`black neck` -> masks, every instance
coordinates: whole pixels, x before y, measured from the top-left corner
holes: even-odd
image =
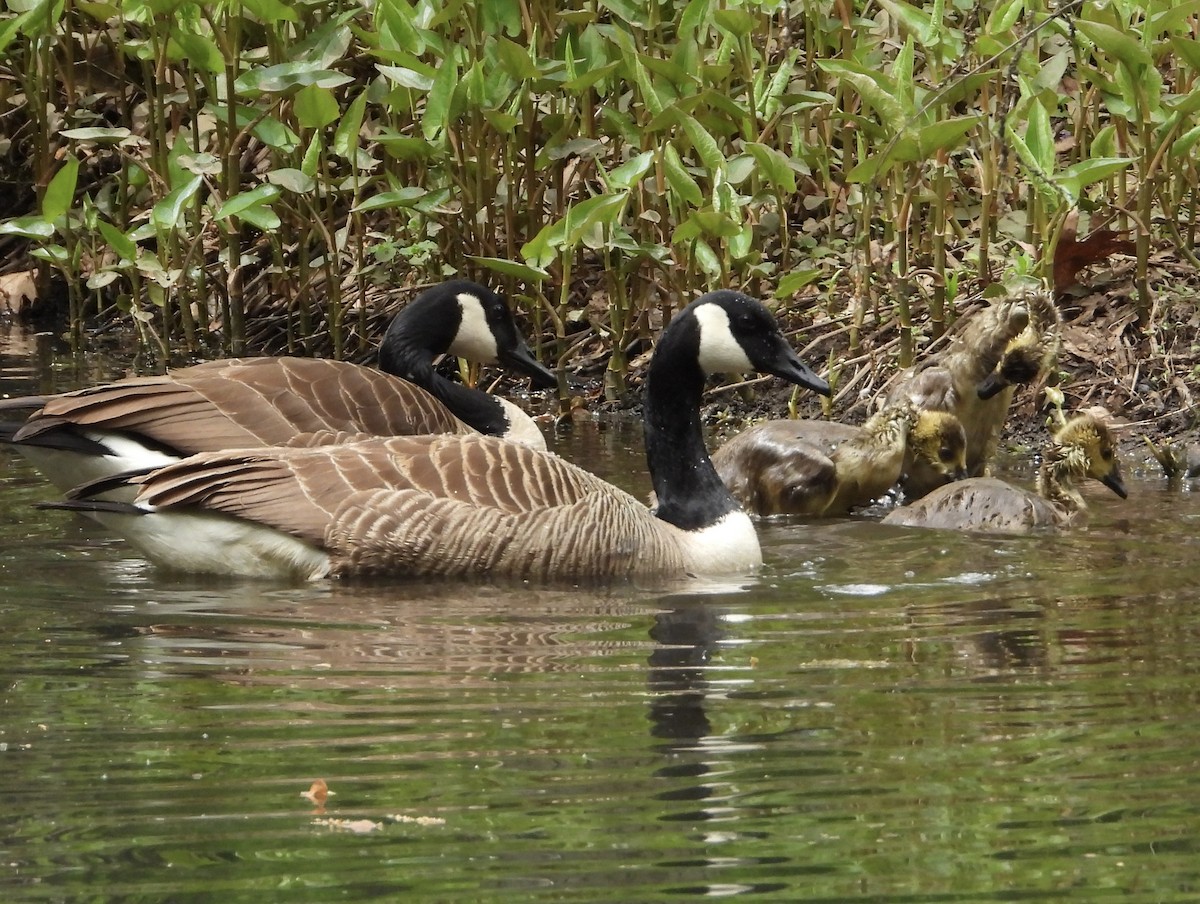
[[[705,377],[693,354],[675,353],[660,347],[652,358],[647,378],[644,407],[644,430],[647,461],[657,500],[656,516],[686,531],[710,526],[739,506],[719,477],[705,448],[700,417],[700,407]]]
[[[406,380],[426,390],[443,404],[458,418],[481,433],[499,436],[506,435],[510,425],[502,405],[493,397],[482,391],[464,386],[441,376],[433,367],[433,355],[425,349],[394,341],[384,344],[380,351],[379,364],[382,371]]]

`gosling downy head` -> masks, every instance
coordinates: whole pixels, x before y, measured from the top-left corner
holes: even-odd
[[[964,478],[966,474],[966,435],[962,424],[955,414],[945,411],[921,410],[909,432],[906,466],[910,469],[918,466],[931,482],[945,483]]]
[[[1030,384],[1043,377],[1055,364],[1061,341],[1061,317],[1048,290],[1040,289],[1028,290],[1021,298],[1030,315],[1028,325],[1008,343],[995,369],[980,381],[977,388],[979,398],[985,400],[993,398],[1007,387]]]
[[[1076,481],[1091,478],[1098,480],[1122,499],[1127,498],[1127,492],[1122,479],[1115,441],[1109,428],[1098,416],[1088,413],[1080,413],[1071,417],[1055,433],[1039,478],[1039,491],[1049,496],[1042,485],[1045,481],[1042,475],[1048,470],[1053,473]]]

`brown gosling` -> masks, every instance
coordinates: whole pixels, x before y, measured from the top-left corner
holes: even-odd
[[[880,410],[861,427],[813,420],[776,420],[750,427],[721,447],[712,457],[719,475],[745,509],[758,517],[783,514],[818,516],[846,515],[855,507],[869,504],[894,486],[907,466],[916,460],[941,473],[944,481],[963,476],[966,437],[955,416],[944,412],[920,412],[910,403],[899,403]]]
[[[1022,534],[1044,529],[1057,530],[1078,525],[1086,519],[1086,504],[1076,484],[1088,478],[1097,479],[1123,499],[1127,497],[1111,432],[1102,420],[1091,414],[1077,414],[1057,430],[1048,447],[1038,473],[1035,493],[993,478],[970,478],[935,490],[916,502],[894,510],[882,520],[888,524],[975,532]]]

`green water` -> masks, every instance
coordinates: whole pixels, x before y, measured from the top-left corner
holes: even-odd
[[[1200,493],[1135,476],[1126,503],[1097,488],[1090,531],[1064,536],[997,540],[881,527],[866,520],[767,526],[762,533],[768,568],[754,579],[684,589],[553,590],[391,582],[335,583],[299,588],[165,576],[81,518],[31,509],[49,490],[17,457],[0,453],[0,802],[0,893],[12,901],[677,901],[724,895],[767,901],[1198,901],[1200,897],[1200,565]],[[645,485],[637,430],[584,426],[561,442],[562,453],[639,491]],[[301,795],[319,778],[334,792],[321,808]]]

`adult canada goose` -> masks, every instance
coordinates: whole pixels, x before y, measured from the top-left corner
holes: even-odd
[[[139,490],[133,505],[95,500],[50,505],[91,511],[161,564],[189,571],[313,579],[328,575],[388,573],[409,576],[472,576],[566,581],[749,571],[761,563],[761,550],[751,521],[720,481],[704,447],[699,407],[706,374],[759,370],[827,394],[829,386],[801,362],[762,303],[731,290],[703,295],[677,315],[663,332],[649,365],[644,403],[646,456],[659,504],[654,514],[625,492],[554,455],[490,437],[453,435],[383,438],[312,448],[268,448],[200,454],[133,479]],[[107,491],[118,478],[83,489],[79,495]]]
[[[931,472],[942,474],[945,481],[962,477],[965,459],[965,434],[955,415],[947,412],[919,411],[911,402],[888,404],[859,427],[830,422],[806,420],[774,420],[750,427],[719,448],[712,457],[716,470],[736,498],[750,513],[762,516],[789,514],[834,516],[847,514],[853,507],[866,505],[889,490],[901,477],[907,461],[920,460]]]
[[[40,407],[25,423],[0,425],[0,441],[12,442],[50,481],[63,490],[109,475],[163,465],[198,452],[290,443],[301,434],[313,441],[350,434],[395,435],[484,432],[545,449],[545,442],[535,423],[513,403],[443,378],[433,368],[434,357],[446,352],[484,363],[498,362],[531,378],[538,387],[555,386],[556,377],[533,357],[504,300],[482,286],[458,279],[424,291],[393,318],[378,352],[381,370],[332,360],[285,357],[220,360],[176,370],[162,376],[137,377],[27,402]]]
[[[1038,303],[1043,290],[1023,289],[974,314],[966,323],[956,340],[946,349],[915,368],[887,397],[892,401],[907,398],[924,410],[951,411],[959,418],[967,437],[967,471],[969,476],[981,476],[994,453],[1013,396],[1014,385],[1006,385],[986,398],[981,398],[980,388],[1004,361],[1006,352],[1011,353],[1014,367],[1006,373],[1015,380],[1019,377],[1014,365],[1020,353],[1013,350],[1012,341],[1024,332],[1031,323],[1030,306]],[[940,476],[922,467],[913,467],[901,483],[907,498],[916,499],[945,482]]]
[[[1121,477],[1114,441],[1109,430],[1101,420],[1090,414],[1077,414],[1057,430],[1047,449],[1038,473],[1035,493],[994,478],[969,478],[935,490],[916,502],[895,509],[883,519],[883,523],[967,531],[1003,533],[1026,533],[1039,529],[1059,529],[1080,523],[1086,511],[1086,504],[1075,483],[1090,477],[1097,479],[1123,499],[1128,496]]]

